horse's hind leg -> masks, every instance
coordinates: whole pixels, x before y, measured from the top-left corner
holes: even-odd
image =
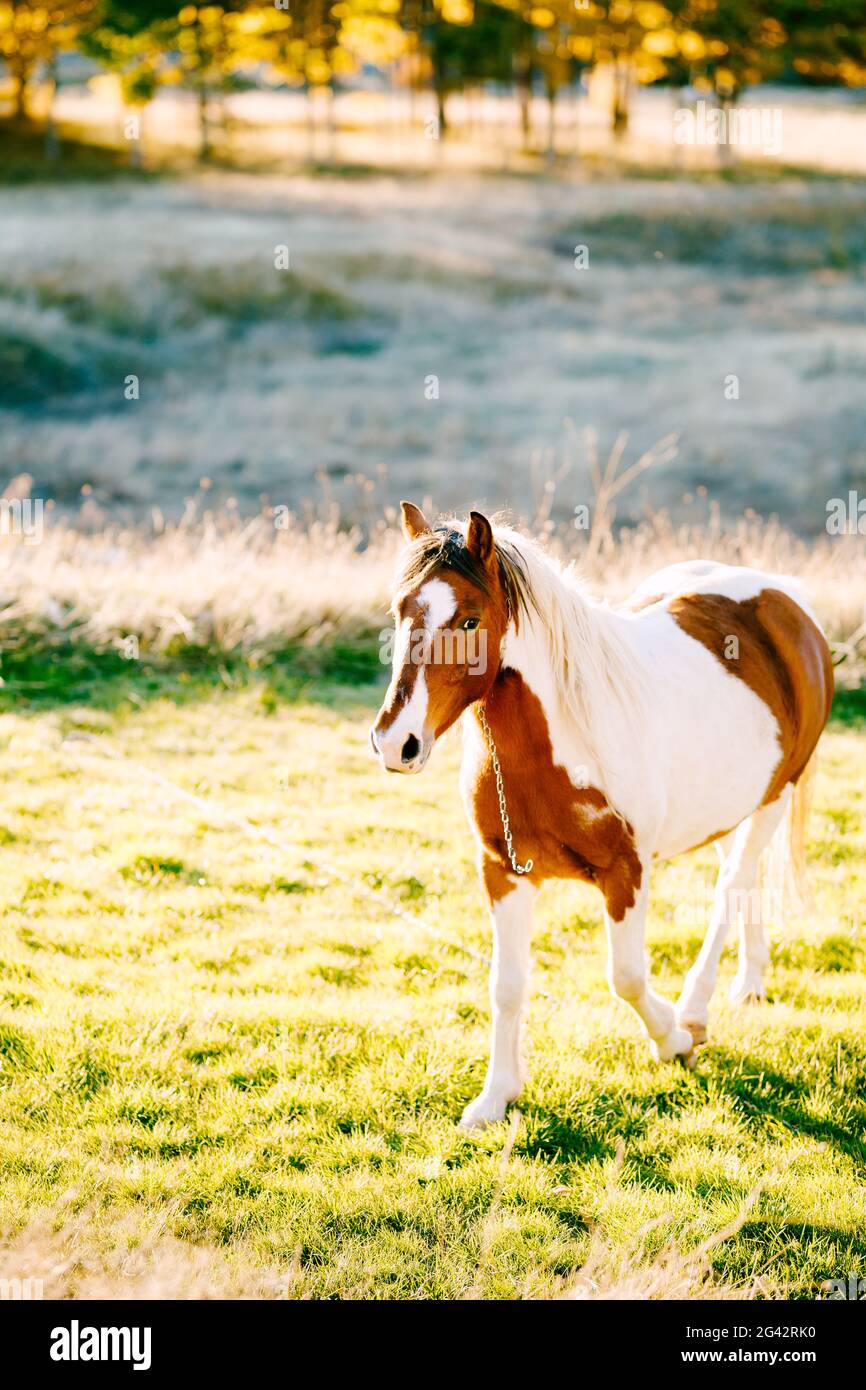
[[[729,997],[732,1003],[745,1003],[759,1001],[765,997],[764,972],[769,960],[769,950],[765,940],[763,915],[765,906],[764,893],[750,893],[743,904],[740,920],[740,936],[738,969],[729,991]],[[760,848],[766,848],[783,817],[791,794],[791,788],[787,787],[779,799],[764,811],[774,810],[775,816],[768,817],[765,828],[769,830]]]
[[[784,814],[787,794],[776,801],[760,808],[738,826],[735,832],[725,838],[721,845],[722,861],[716,885],[709,929],[696,962],[688,974],[677,1008],[678,1022],[691,1031],[696,1043],[705,1041],[709,1003],[715,987],[719,962],[730,924],[742,913],[742,930],[739,970],[731,992],[731,998],[763,997],[763,972],[768,956],[763,934],[760,894],[753,891],[761,852],[769,843]]]

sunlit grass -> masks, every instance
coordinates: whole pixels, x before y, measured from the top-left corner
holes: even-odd
[[[742,1013],[724,1003],[729,960],[712,1015],[711,1040],[694,1074],[652,1063],[632,1016],[608,995],[598,901],[588,889],[550,885],[540,903],[528,1037],[532,1073],[510,1157],[503,1163],[506,1126],[469,1138],[455,1127],[463,1106],[480,1085],[486,1056],[486,928],[456,781],[459,739],[449,737],[422,778],[386,779],[364,742],[375,690],[320,689],[318,698],[264,699],[255,679],[243,689],[212,683],[181,704],[145,686],[110,710],[50,701],[2,719],[7,794],[0,819],[0,962],[1,1227],[25,1232],[47,1212],[92,1252],[159,1240],[199,1243],[213,1253],[213,1287],[224,1288],[232,1268],[296,1295],[390,1298],[549,1296],[569,1288],[600,1238],[611,1260],[649,1261],[673,1241],[686,1252],[725,1226],[761,1188],[741,1228],[710,1252],[711,1281],[746,1289],[757,1274],[787,1294],[816,1295],[822,1281],[861,1267],[866,1251],[865,972],[861,923],[866,855],[859,805],[866,755],[857,727],[837,725],[825,741],[812,841],[816,912],[774,938],[768,1004]],[[707,851],[657,872],[648,941],[662,989],[675,995],[701,930],[675,909],[710,873],[714,856]],[[45,1242],[23,1243],[33,1264]]]

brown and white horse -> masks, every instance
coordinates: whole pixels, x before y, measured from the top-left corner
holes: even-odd
[[[726,933],[755,882],[759,857],[778,829],[795,862],[801,862],[807,767],[829,714],[834,683],[828,645],[792,579],[704,561],[672,565],[645,582],[626,606],[617,610],[590,600],[576,581],[529,540],[472,512],[469,521],[432,528],[416,506],[402,503],[403,529],[409,544],[392,607],[397,630],[392,679],[370,738],[388,771],[421,772],[436,740],[464,713],[461,784],[468,816],[478,842],[481,878],[493,921],[491,1056],[483,1090],[463,1114],[464,1127],[497,1121],[521,1089],[520,1021],[527,988],[532,903],[546,878],[578,878],[598,886],[604,899],[611,989],[639,1015],[656,1058],[693,1060],[695,1046],[705,1040],[708,1009]],[[676,1008],[652,990],[646,974],[644,935],[651,864],[716,840],[721,863],[707,935]],[[742,913],[739,967],[731,992],[736,1001],[761,998],[767,953],[759,912]]]

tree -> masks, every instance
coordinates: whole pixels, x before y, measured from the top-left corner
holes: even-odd
[[[105,65],[119,73],[124,98],[132,104],[142,105],[151,99],[160,86],[181,86],[193,91],[198,101],[200,134],[200,156],[207,159],[212,151],[210,102],[213,95],[237,89],[237,73],[248,55],[247,24],[252,7],[239,0],[226,0],[220,4],[178,6],[177,0],[99,0],[95,15],[82,36],[82,46]]]
[[[94,7],[94,0],[48,0],[44,3],[37,3],[33,0],[8,0],[0,5],[0,55],[14,82],[13,118],[26,120],[28,87],[38,68],[43,65],[52,66],[58,53],[74,47],[80,25],[87,19]]]

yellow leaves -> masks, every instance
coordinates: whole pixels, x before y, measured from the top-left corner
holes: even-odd
[[[648,84],[658,81],[666,75],[666,67],[663,61],[641,50],[637,55],[637,68],[636,75],[639,82],[643,84]]]
[[[571,35],[568,41],[568,48],[575,59],[583,63],[591,63],[594,53],[594,42],[591,36]]]
[[[678,51],[677,39],[675,33],[669,29],[648,33],[642,41],[642,48],[647,54],[657,57],[675,57]]]
[[[705,57],[707,52],[707,46],[702,36],[694,30],[687,30],[680,35],[679,42],[679,48],[682,55],[689,61],[697,61]]]
[[[555,22],[556,17],[553,11],[545,7],[537,7],[530,10],[528,16],[529,22],[539,28],[551,28]]]
[[[610,0],[609,11],[609,20],[612,25],[623,25],[633,18],[634,6],[627,0]]]
[[[663,25],[669,24],[672,18],[671,14],[663,5],[656,3],[652,0],[644,0],[644,2],[636,4],[634,9],[635,17],[640,25],[647,30],[657,30]]]
[[[787,36],[786,30],[779,21],[770,16],[764,16],[761,22],[761,39],[769,48],[778,47],[785,43]]]
[[[471,24],[474,18],[474,5],[471,0],[440,0],[440,12],[444,20],[448,23],[466,25]]]
[[[407,37],[403,30],[393,19],[383,16],[377,19],[357,16],[346,20],[341,35],[341,43],[358,61],[386,65],[398,60],[407,50]]]
[[[189,26],[196,23],[198,15],[198,10],[196,6],[185,6],[178,12],[178,22],[183,26]]]

